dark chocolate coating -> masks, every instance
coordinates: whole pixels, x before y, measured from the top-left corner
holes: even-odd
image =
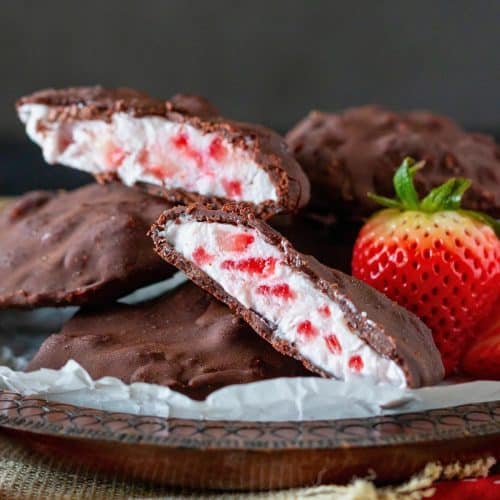
[[[177,207],[163,213],[151,231],[156,250],[166,261],[182,270],[195,283],[229,306],[232,311],[246,320],[256,331],[279,351],[302,361],[307,368],[324,376],[329,375],[304,359],[292,344],[274,336],[273,327],[259,314],[242,306],[234,297],[230,295],[214,280],[175,250],[160,234],[168,221],[193,220],[209,223],[214,222],[244,226],[258,231],[266,242],[277,247],[283,254],[287,265],[295,271],[309,276],[318,290],[326,294],[339,305],[353,334],[357,335],[381,355],[395,361],[402,368],[410,388],[434,384],[444,377],[444,369],[430,330],[413,314],[390,300],[386,296],[360,281],[339,271],[326,267],[315,259],[297,252],[283,236],[249,211],[239,210],[234,206],[228,206],[223,210],[211,210],[197,206]]]
[[[164,209],[173,206],[164,200],[150,196],[137,188],[129,188],[117,183],[105,185],[92,184],[70,192],[56,192],[36,191],[28,193],[0,211],[0,308],[31,308],[45,306],[56,306],[96,304],[118,298],[140,287],[167,278],[176,271],[164,263],[154,252],[150,240],[146,235],[149,227]]]
[[[278,202],[267,201],[256,206],[254,210],[266,218],[278,212],[295,212],[309,201],[310,190],[309,181],[281,136],[271,130],[259,125],[236,122],[218,115],[217,111],[206,99],[194,95],[178,94],[168,101],[153,98],[141,92],[126,88],[108,89],[97,87],[75,87],[64,89],[46,89],[18,99],[17,107],[30,103],[42,104],[52,107],[48,120],[64,122],[79,120],[102,120],[109,121],[114,112],[126,112],[136,117],[151,116],[160,116],[177,123],[186,123],[199,130],[201,134],[215,133],[227,140],[233,146],[246,150],[257,165],[269,174],[278,194]],[[195,193],[189,193],[176,189],[168,189],[148,184],[148,189],[155,194],[163,196],[173,202],[189,203],[193,201],[215,203],[220,206],[227,200],[216,198],[207,199]],[[104,181],[113,180],[113,175],[108,173],[99,176],[99,180]]]
[[[500,148],[493,139],[485,135],[465,132],[458,124],[448,118],[423,111],[397,113],[375,106],[348,109],[339,115],[313,111],[293,128],[286,136],[286,140],[311,181],[312,197],[310,206],[315,210],[325,213],[332,213],[339,218],[360,220],[381,208],[367,197],[368,191],[387,196],[394,196],[392,180],[395,171],[406,155],[426,162],[426,166],[416,176],[417,188],[421,195],[452,177],[466,177],[472,181],[472,185],[463,198],[463,207],[483,211],[496,218],[500,217]]]
[[[225,306],[190,282],[158,299],[134,306],[114,305],[107,308],[82,310],[62,328],[61,333],[50,336],[44,343],[28,367],[28,371],[44,368],[60,369],[69,359],[77,360],[95,380],[104,376],[114,376],[126,383],[145,382],[166,385],[195,399],[203,399],[214,390],[228,385],[246,383],[275,377],[312,375],[298,362],[280,354],[253,332],[248,325],[231,313]]]
[[[17,108],[25,104],[41,104],[51,107],[51,112],[49,117],[51,121],[97,120],[109,121],[113,113],[120,112],[125,112],[137,117],[148,116],[165,116],[169,113],[174,112],[190,115],[208,117],[218,115],[218,110],[205,99],[199,96],[188,94],[177,94],[168,101],[163,101],[152,97],[142,92],[128,88],[107,89],[101,86],[91,87],[71,87],[63,89],[44,89],[19,99],[16,104]]]

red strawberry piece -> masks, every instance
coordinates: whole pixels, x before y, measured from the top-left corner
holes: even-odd
[[[242,186],[240,182],[236,180],[231,180],[223,179],[222,181],[222,185],[226,193],[227,197],[232,198],[241,197],[242,195]]]
[[[186,155],[194,161],[199,168],[205,171],[205,173],[209,173],[208,169],[203,168],[204,164],[202,154],[198,151],[194,149],[190,148],[189,148],[187,149],[186,150]]]
[[[197,265],[202,266],[206,264],[208,264],[212,262],[214,258],[214,256],[210,254],[201,246],[199,246],[194,251],[192,256],[193,260]]]
[[[341,354],[342,352],[342,348],[340,343],[336,335],[332,334],[326,337],[325,336],[325,341],[329,350],[334,354]]]
[[[142,149],[138,154],[137,161],[144,167],[146,167],[149,163],[149,154],[147,150],[146,149]]]
[[[222,143],[222,139],[216,136],[211,142],[209,146],[209,156],[216,161],[222,161],[226,157],[227,151],[225,147]]]
[[[262,295],[273,296],[281,298],[288,300],[294,299],[296,296],[295,292],[290,288],[288,284],[284,283],[283,284],[279,284],[271,286],[267,285],[261,285],[257,287],[256,292]]]
[[[500,301],[494,307],[491,315],[484,320],[475,327],[475,331],[477,335],[475,339],[467,348],[462,362],[462,368],[464,372],[479,379],[489,379],[500,380]]]
[[[61,153],[65,151],[73,142],[73,134],[72,127],[68,126],[62,126],[60,130],[57,138],[58,142],[58,148]]]
[[[331,312],[329,307],[325,304],[318,308],[318,312],[321,316],[325,317],[329,317],[331,316]]]
[[[169,161],[164,152],[160,144],[156,143],[149,150],[143,149],[139,152],[137,160],[143,168],[144,173],[151,175],[160,181],[162,181],[169,177],[172,177],[179,169]]]
[[[162,180],[172,175],[172,173],[169,169],[162,165],[150,165],[145,168],[145,172],[152,175],[156,178],[160,180]]]
[[[236,261],[234,260],[226,260],[221,263],[221,268],[227,270],[235,270],[248,273],[249,274],[255,274],[268,276],[274,272],[276,261],[276,259],[272,257],[266,258],[249,258]]]
[[[311,338],[315,337],[318,333],[316,329],[309,320],[305,320],[298,324],[297,328],[297,332],[302,336],[307,338]]]
[[[188,145],[188,138],[186,134],[184,133],[179,133],[179,134],[172,138],[172,143],[176,149],[185,149]]]
[[[252,234],[246,233],[239,233],[233,234],[225,231],[218,235],[217,240],[221,249],[225,251],[240,252],[244,251],[254,242],[255,238]]]
[[[441,353],[447,374],[455,371],[473,327],[489,313],[500,294],[500,241],[497,236],[498,222],[481,213],[460,210],[460,199],[471,183],[465,179],[452,179],[431,191],[423,200],[419,199],[413,184],[413,175],[423,165],[406,158],[394,176],[394,184],[397,200],[371,195],[373,199],[388,207],[374,215],[361,230],[354,247],[352,264],[353,274],[384,293],[389,297],[418,315],[431,329],[437,346]]]
[[[107,166],[111,169],[117,169],[121,165],[127,154],[124,149],[112,143],[108,143],[106,147],[105,158],[105,162]]]
[[[181,132],[172,138],[171,141],[174,147],[180,151],[186,156],[194,161],[198,167],[203,169],[204,165],[203,158],[202,154],[194,148],[190,146],[188,137],[186,133]]]
[[[363,360],[362,360],[361,356],[357,355],[353,355],[355,356],[351,356],[348,362],[348,365],[351,370],[357,372],[361,372],[364,366]]]

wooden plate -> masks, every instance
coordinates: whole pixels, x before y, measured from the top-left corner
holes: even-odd
[[[57,456],[76,465],[88,465],[115,475],[150,480],[173,486],[196,488],[259,490],[346,482],[353,477],[375,474],[379,483],[403,480],[423,468],[426,462],[440,460],[443,464],[458,460],[469,461],[488,454],[500,459],[500,401],[380,417],[329,421],[270,422],[203,421],[152,417],[113,413],[52,402],[0,390],[0,427],[37,451]]]

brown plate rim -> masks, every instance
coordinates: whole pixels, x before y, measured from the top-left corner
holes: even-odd
[[[158,417],[104,411],[49,401],[40,397],[26,396],[10,391],[0,390],[0,425],[12,429],[68,438],[114,441],[130,444],[146,444],[170,448],[267,450],[271,449],[327,449],[400,445],[413,445],[431,442],[500,435],[500,401],[477,403],[429,410],[363,418],[352,418],[336,420],[253,422],[222,420],[199,420]]]

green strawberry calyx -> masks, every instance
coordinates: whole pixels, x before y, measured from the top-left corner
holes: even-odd
[[[500,238],[500,221],[481,212],[463,209],[460,206],[464,194],[471,184],[469,179],[457,177],[451,178],[441,185],[433,189],[421,200],[415,188],[414,179],[415,174],[424,167],[425,161],[416,162],[413,158],[406,157],[395,173],[393,180],[394,189],[396,194],[395,198],[389,198],[372,193],[368,193],[368,197],[379,204],[387,208],[394,208],[403,211],[419,211],[431,214],[442,211],[456,211],[464,215],[491,226],[498,238]]]

